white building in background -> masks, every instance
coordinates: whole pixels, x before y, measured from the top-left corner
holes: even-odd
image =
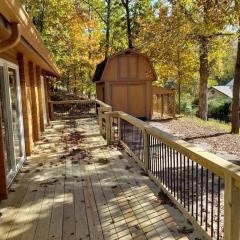
[[[209,89],[208,96],[209,99],[217,98],[221,98],[232,99],[233,97],[233,84],[234,80],[229,81],[226,85],[220,86],[214,86]]]

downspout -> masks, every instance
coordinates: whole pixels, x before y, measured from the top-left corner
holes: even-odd
[[[0,43],[0,53],[1,53],[8,50],[8,49],[12,48],[20,41],[21,35],[21,30],[20,25],[21,24],[13,22],[15,23],[11,23],[9,24],[11,31],[11,36],[7,39],[1,42]]]

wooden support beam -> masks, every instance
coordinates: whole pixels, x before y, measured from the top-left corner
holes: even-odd
[[[31,110],[30,101],[29,101],[31,97],[30,95],[29,84],[29,75],[27,71],[28,66],[24,57],[22,53],[18,53],[17,56],[18,64],[19,68],[20,84],[21,89],[22,107],[23,117],[24,131],[25,147],[25,151],[27,156],[30,156],[32,151],[33,145],[32,125],[31,116]]]
[[[44,132],[44,121],[43,104],[42,92],[41,75],[41,70],[39,66],[36,66],[36,79],[38,95],[38,99],[39,115],[40,131],[43,132]]]
[[[34,140],[37,141],[40,139],[40,127],[39,114],[38,97],[37,84],[36,79],[36,75],[34,69],[34,64],[31,62],[29,62],[29,73],[30,85],[31,93],[32,111],[32,127]]]

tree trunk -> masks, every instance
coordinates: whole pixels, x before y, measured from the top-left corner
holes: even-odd
[[[200,75],[199,94],[199,117],[204,120],[207,120],[208,116],[208,85],[209,71],[208,52],[208,43],[209,45],[208,38],[203,36],[200,39],[200,67],[199,71]]]
[[[231,132],[235,134],[238,134],[239,132],[239,105],[240,105],[239,101],[240,83],[240,37],[238,37],[238,42],[237,57],[235,69],[235,74],[233,87],[233,91],[232,110],[232,127]]]
[[[110,40],[110,24],[111,8],[111,0],[108,0],[107,3],[107,12],[106,27],[106,39],[105,54],[105,58],[107,58],[109,54]]]
[[[128,44],[129,49],[130,48],[133,48],[132,37],[131,21],[130,14],[129,4],[129,0],[122,0],[122,2],[124,6],[126,11],[127,27]]]

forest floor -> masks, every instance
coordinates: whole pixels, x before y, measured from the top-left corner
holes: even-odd
[[[240,165],[240,135],[235,135],[230,133],[230,126],[226,124],[222,124],[216,121],[212,120],[205,122],[195,117],[188,117],[184,116],[176,119],[156,120],[150,122],[151,125],[156,127],[162,130],[170,133],[188,142],[195,144],[200,147],[223,158],[236,164]]]

